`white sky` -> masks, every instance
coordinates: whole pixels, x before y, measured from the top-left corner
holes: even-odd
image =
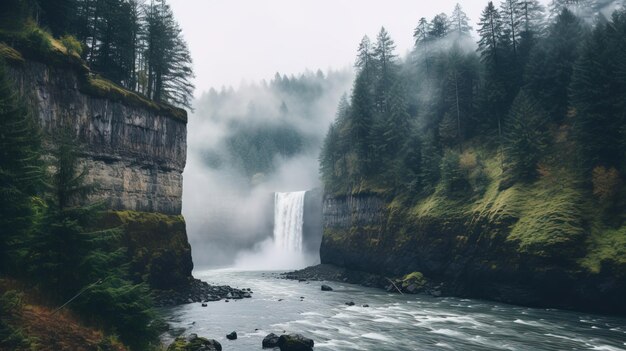
[[[472,20],[472,26],[476,29],[479,15],[489,0],[169,0],[175,15],[182,28],[193,58],[196,77],[196,96],[212,87],[232,86],[237,87],[242,81],[253,82],[272,78],[277,71],[283,74],[299,74],[307,69],[311,70],[348,67],[352,65],[358,44],[363,35],[367,34],[374,40],[379,28],[384,25],[396,43],[398,54],[405,54],[413,45],[412,33],[420,17],[431,19],[435,14],[443,12],[450,14],[458,1]]]

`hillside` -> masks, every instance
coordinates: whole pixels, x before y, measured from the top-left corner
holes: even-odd
[[[491,2],[485,7],[478,30],[480,38],[475,52],[468,22],[460,7],[455,8],[450,26],[441,24],[443,15],[421,21],[415,33],[416,45],[412,55],[402,62],[394,55],[392,38],[382,29],[374,45],[365,38],[360,47],[358,73],[350,99],[339,106],[338,119],[329,130],[321,158],[321,170],[325,185],[322,262],[394,277],[418,271],[434,281],[444,282],[446,294],[486,298],[527,305],[558,307],[624,314],[626,307],[621,298],[626,292],[626,238],[624,173],[626,169],[624,103],[626,84],[623,65],[626,12],[617,10],[610,19],[585,8],[573,8],[553,2],[549,19],[539,6],[518,23],[499,16],[507,7],[497,10]]]

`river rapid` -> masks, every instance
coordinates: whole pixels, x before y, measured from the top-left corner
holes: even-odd
[[[163,336],[166,342],[176,335],[193,333],[218,340],[225,350],[261,350],[261,341],[267,334],[298,333],[315,340],[315,350],[498,350],[626,350],[626,318],[593,315],[560,310],[527,308],[479,300],[446,297],[438,298],[422,295],[408,295],[390,294],[382,290],[335,282],[302,282],[280,279],[278,272],[265,272],[222,270],[194,272],[196,277],[212,284],[225,285],[242,288],[251,288],[253,297],[249,299],[209,302],[206,308],[197,303],[162,309],[162,314],[171,327],[171,332]],[[320,290],[321,283],[333,286],[334,292],[324,292]],[[224,336],[233,331],[237,331],[238,339],[231,341]],[[354,306],[345,305],[353,300]]]

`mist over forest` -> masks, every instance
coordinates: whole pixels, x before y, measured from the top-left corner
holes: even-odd
[[[188,164],[185,171],[184,204],[183,211],[187,220],[190,240],[194,248],[194,261],[197,266],[220,266],[234,264],[238,259],[238,253],[259,250],[258,244],[271,237],[273,222],[273,193],[277,191],[289,191],[308,190],[319,187],[318,156],[326,130],[335,117],[336,107],[342,95],[349,93],[353,74],[350,68],[325,73],[320,70],[305,72],[297,76],[276,75],[268,82],[242,84],[237,88],[224,88],[203,93],[195,102],[195,112],[190,115],[188,140],[189,144]]]

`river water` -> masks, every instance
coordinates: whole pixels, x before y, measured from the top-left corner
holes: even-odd
[[[300,333],[315,340],[315,350],[557,350],[626,350],[626,319],[550,309],[534,309],[478,300],[454,298],[435,298],[430,296],[389,294],[382,290],[335,282],[301,282],[279,279],[276,272],[241,272],[229,270],[194,272],[196,277],[213,284],[253,289],[253,299],[210,302],[206,308],[197,303],[162,310],[167,322],[176,330],[216,339],[222,344],[224,350],[261,350],[261,341],[269,333]],[[224,336],[232,331],[237,331],[238,339],[230,342]],[[334,287],[333,292],[322,292],[319,286],[324,283]],[[355,302],[355,306],[344,305],[349,301]],[[366,303],[371,307],[361,307]]]

